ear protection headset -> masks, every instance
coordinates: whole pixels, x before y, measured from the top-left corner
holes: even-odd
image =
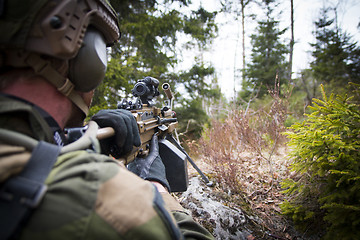
[[[112,45],[119,39],[120,35],[116,12],[111,7],[106,0],[64,0],[58,1],[34,0],[27,4],[22,0],[10,0],[11,4],[6,4],[0,20],[0,68],[8,66],[17,67],[31,67],[37,75],[42,76],[73,102],[86,115],[89,109],[87,105],[77,91],[88,92],[96,88],[104,77],[107,63],[106,46]],[[64,64],[68,66],[67,71],[63,71]],[[58,69],[59,62],[64,61]]]
[[[82,92],[86,92],[90,91],[94,89],[100,84],[103,79],[105,75],[107,64],[107,59],[106,44],[104,38],[100,32],[93,28],[89,27],[86,33],[84,38],[82,47],[80,48],[77,56],[69,61],[69,80],[75,85],[75,89]]]

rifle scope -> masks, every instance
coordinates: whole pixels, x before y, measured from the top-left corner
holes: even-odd
[[[154,97],[159,95],[158,87],[159,85],[159,81],[156,79],[152,77],[145,77],[144,79],[140,80],[137,82],[132,90],[133,95],[136,97],[140,97],[140,98],[144,104],[149,104],[149,100],[150,102],[153,98]]]

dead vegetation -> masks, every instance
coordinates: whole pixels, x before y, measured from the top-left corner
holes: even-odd
[[[263,235],[252,239],[298,239],[290,223],[281,215],[279,205],[283,200],[280,183],[282,179],[290,177],[290,173],[288,169],[289,163],[287,156],[286,139],[283,133],[286,129],[284,124],[287,116],[287,109],[286,100],[281,99],[276,91],[273,95],[273,101],[266,106],[255,111],[250,109],[242,110],[232,110],[224,121],[214,120],[209,128],[205,130],[200,141],[187,143],[194,155],[198,156],[198,162],[204,162],[210,177],[215,179],[217,185],[227,197],[226,203],[240,208],[248,214],[258,217],[261,221],[256,221],[256,226]]]

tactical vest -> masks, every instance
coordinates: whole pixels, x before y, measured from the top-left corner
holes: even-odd
[[[0,219],[0,233],[1,239],[7,239],[16,234],[17,230],[24,223],[31,212],[39,203],[43,197],[46,191],[46,186],[44,182],[51,170],[60,152],[60,147],[54,144],[53,134],[47,123],[35,108],[28,104],[2,96],[0,96],[0,199],[0,210],[1,214]]]

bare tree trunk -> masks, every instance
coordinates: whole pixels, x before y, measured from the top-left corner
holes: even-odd
[[[312,100],[313,99],[311,98],[315,96],[311,96],[310,92],[306,83],[305,77],[302,73],[301,77],[302,83],[303,81],[303,85],[307,95],[306,97],[307,101],[307,104],[305,105],[310,105]]]
[[[236,43],[234,55],[234,65],[233,70],[234,82],[233,91],[234,95],[234,99],[233,104],[234,104],[234,108],[235,110],[236,102],[237,98],[236,89],[237,69],[236,62],[237,64],[237,55],[239,39],[239,34],[240,30],[238,30],[236,39]]]
[[[242,85],[245,81],[245,67],[246,69],[245,52],[245,7],[249,4],[250,0],[240,0],[241,10],[241,18],[242,36]],[[235,74],[235,70],[236,66],[234,66],[234,101],[235,103],[236,95],[236,91],[235,87],[236,85]],[[237,46],[239,37],[237,37],[236,49],[237,51]],[[236,57],[236,51],[235,53],[235,59]]]
[[[291,4],[291,32],[290,49],[289,66],[289,83],[293,82],[292,81],[292,73],[293,57],[294,39],[294,11],[293,0],[290,0]]]
[[[249,1],[244,2],[244,0],[241,0],[241,8],[242,26],[242,59],[243,63],[242,74],[242,83],[246,82],[245,81],[245,69],[246,65],[245,58],[245,8]]]

